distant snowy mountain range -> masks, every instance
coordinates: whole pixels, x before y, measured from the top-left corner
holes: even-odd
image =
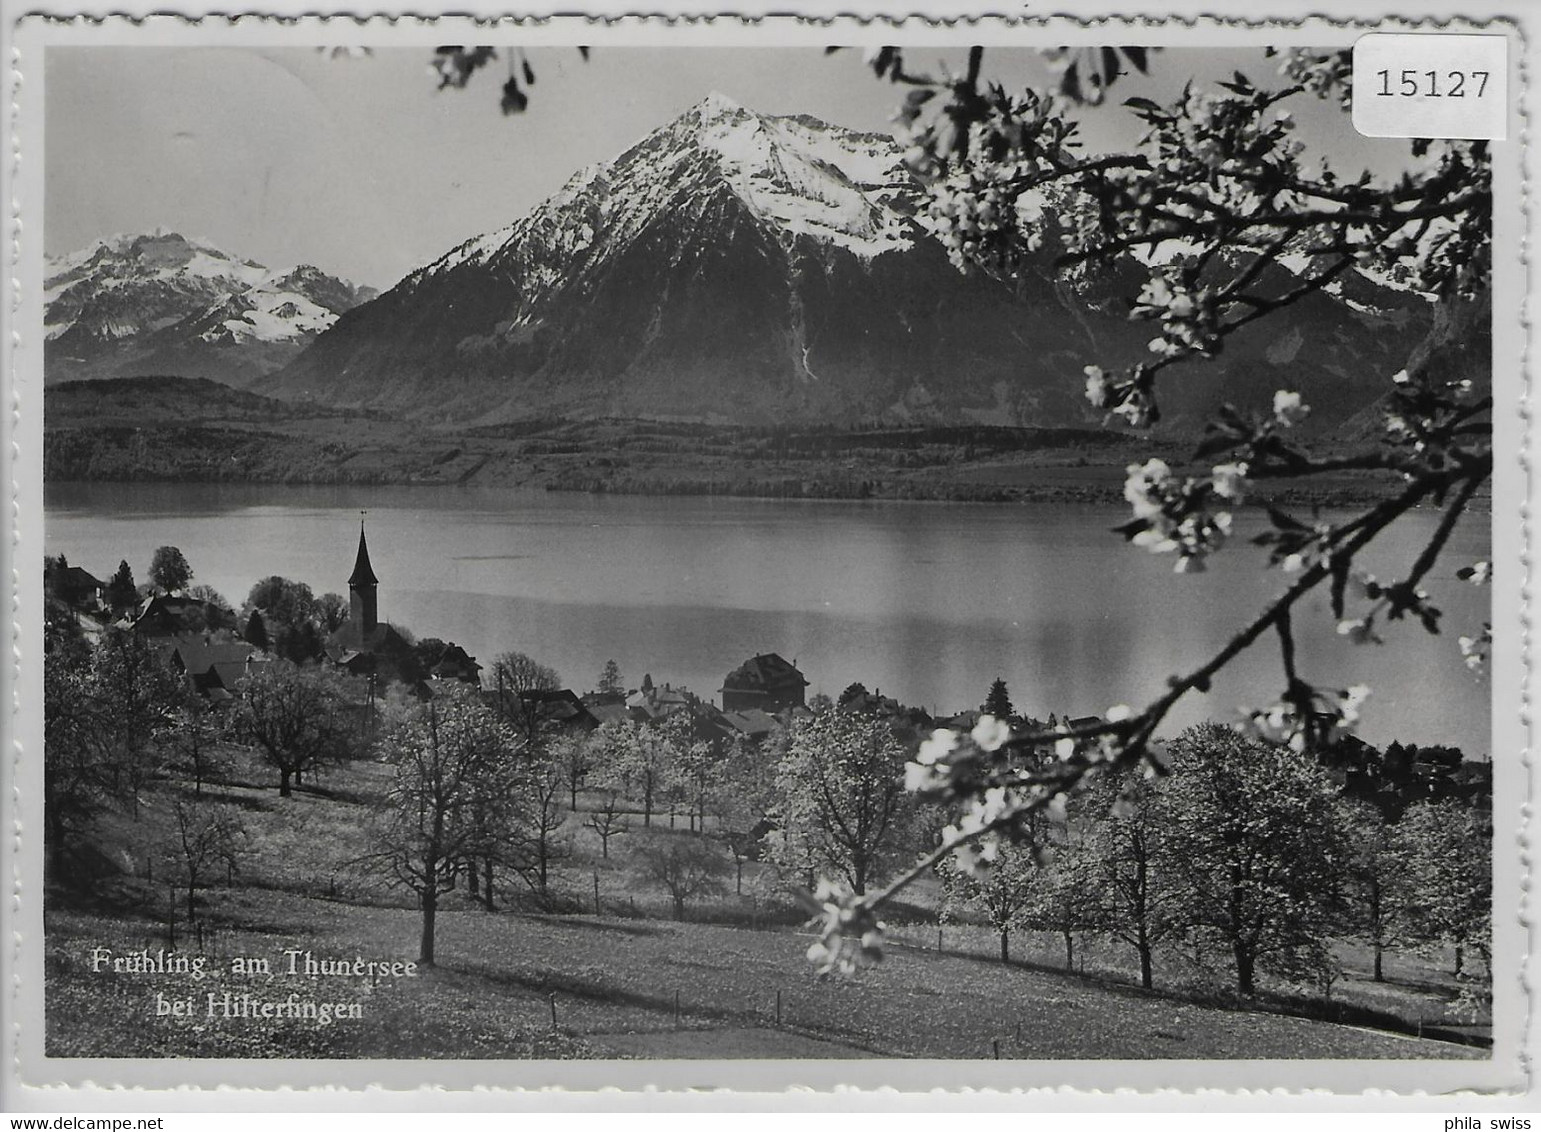
[[[376,298],[307,268],[281,276],[177,236],[125,237],[59,263],[49,281],[49,375],[95,357],[113,373],[197,373],[280,397],[383,410],[453,424],[491,424],[533,417],[621,417],[750,423],[882,421],[886,423],[1085,424],[1100,420],[1081,396],[1086,363],[1125,364],[1146,356],[1151,327],[1128,319],[1132,280],[1106,273],[1072,289],[1050,270],[1056,247],[1010,285],[954,270],[939,244],[913,219],[921,196],[893,139],[800,117],[761,116],[715,93],[611,161],[581,170],[547,201],[503,229],[469,240]],[[1169,420],[1197,422],[1221,400],[1256,402],[1284,385],[1303,391],[1320,419],[1341,420],[1369,404],[1431,323],[1424,299],[1357,276],[1339,294],[1316,294],[1231,341],[1217,361],[1182,373],[1164,402]],[[169,351],[206,368],[155,368]],[[1294,277],[1277,267],[1279,290]]]
[[[47,261],[45,285],[46,374],[51,382],[76,377],[128,376],[148,373],[213,377],[240,386],[284,364],[347,310],[375,296],[375,289],[355,286],[307,264],[279,272],[171,231],[144,235],[115,235],[70,255]]]

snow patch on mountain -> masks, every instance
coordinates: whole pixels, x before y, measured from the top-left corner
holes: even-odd
[[[834,127],[807,117],[777,117],[758,114],[715,92],[670,123],[653,131],[612,161],[584,167],[529,214],[502,228],[468,240],[402,282],[409,290],[429,278],[467,266],[516,272],[527,295],[557,284],[575,260],[595,248],[600,257],[630,241],[657,217],[672,213],[683,197],[699,205],[726,189],[769,229],[787,242],[803,237],[846,249],[864,260],[912,247],[918,234],[906,211],[894,204],[915,189],[893,138]],[[511,325],[527,325],[530,311],[512,312]],[[533,236],[545,251],[537,257],[528,251]]]

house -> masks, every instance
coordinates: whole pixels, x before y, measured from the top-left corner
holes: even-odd
[[[741,712],[723,712],[722,717],[734,734],[755,743],[782,729],[782,723],[759,708],[752,708]]]
[[[577,694],[569,689],[543,690],[521,692],[519,696],[521,707],[527,718],[533,720],[537,728],[543,730],[549,728],[558,730],[587,733],[597,729],[601,723]]]
[[[166,642],[162,649],[166,662],[171,669],[184,675],[196,691],[210,700],[222,701],[234,695],[240,682],[267,662],[250,643],[236,640],[217,640],[206,633],[176,637]]]
[[[45,558],[45,589],[51,596],[75,609],[97,610],[104,605],[106,584],[81,567],[65,564],[62,554],[58,560]]]
[[[328,659],[352,674],[385,682],[420,684],[420,676],[412,647],[401,633],[378,617],[378,581],[371,564],[362,522],[354,569],[349,578],[350,609],[348,618],[327,639],[324,650]]]
[[[447,644],[438,658],[429,668],[429,678],[447,681],[458,681],[480,687],[480,673],[483,667],[460,646],[451,642]]]
[[[648,679],[641,689],[628,695],[626,703],[632,717],[640,722],[658,722],[684,711],[691,711],[699,699],[686,689],[673,687],[667,683],[656,687]]]
[[[180,595],[156,594],[146,599],[131,621],[130,628],[136,634],[148,638],[178,637],[222,630],[233,630],[237,627],[234,614],[213,603]]]
[[[729,712],[757,709],[769,713],[804,706],[805,690],[809,683],[794,665],[775,653],[754,656],[727,675],[720,691],[723,710]]]
[[[625,696],[618,693],[591,693],[581,698],[584,706],[590,715],[601,725],[624,722],[633,719],[631,711],[627,704]]]

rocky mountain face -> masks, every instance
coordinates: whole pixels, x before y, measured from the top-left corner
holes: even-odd
[[[288,362],[342,313],[377,294],[305,265],[280,273],[175,233],[114,236],[47,264],[45,287],[45,377],[49,383],[78,378],[155,374],[202,377],[242,386]]]

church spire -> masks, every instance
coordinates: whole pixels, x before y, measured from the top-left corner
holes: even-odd
[[[350,618],[360,635],[368,635],[378,626],[377,579],[371,567],[363,525],[361,520],[359,544],[354,569],[348,581],[350,592]]]
[[[373,572],[369,557],[367,544],[362,519],[361,521],[359,542],[355,565],[348,581],[350,587],[365,585],[374,586],[378,585],[378,580]]]

